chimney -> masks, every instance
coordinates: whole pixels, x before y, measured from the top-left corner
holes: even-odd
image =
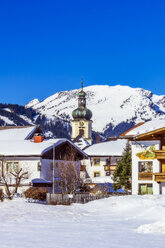
[[[34,137],[34,143],[41,143],[45,138],[46,137],[42,134],[35,134]]]

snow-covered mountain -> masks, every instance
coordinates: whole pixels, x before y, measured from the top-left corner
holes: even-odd
[[[17,126],[36,125],[40,125],[44,133],[47,137],[53,137],[51,136],[58,137],[63,137],[70,138],[71,129],[69,123],[65,121],[58,118],[58,117],[48,121],[47,120],[45,116],[39,113],[33,109],[29,107],[30,108],[26,108],[23,106],[18,105],[14,104],[4,104],[0,103],[0,126]]]
[[[87,95],[87,107],[92,111],[93,115],[92,119],[93,121],[94,140],[100,132],[105,137],[114,136],[118,135],[132,127],[134,125],[142,121],[150,120],[156,118],[161,118],[165,119],[165,95],[159,96],[154,94],[150,91],[138,88],[133,88],[126,86],[120,86],[96,85],[83,88]],[[24,106],[9,104],[0,104],[0,126],[7,125],[27,125],[36,124],[40,125],[44,133],[58,137],[65,137],[69,138],[71,134],[71,129],[70,122],[72,118],[71,114],[74,109],[77,108],[78,102],[77,95],[80,89],[75,90],[59,92],[47,98],[41,102],[36,98]]]
[[[93,121],[93,130],[96,132],[104,133],[105,136],[113,136],[122,132],[133,126],[133,125],[142,121],[150,120],[154,118],[161,117],[165,117],[165,95],[160,96],[154,94],[150,91],[139,88],[133,88],[126,86],[121,86],[95,85],[93,86],[85,87],[84,90],[87,95],[87,107],[92,111],[93,115],[92,119]],[[47,98],[41,102],[37,99],[33,100],[24,107],[27,109],[30,107],[42,115],[46,116],[47,120],[58,118],[65,121],[69,121],[72,119],[71,112],[76,108],[78,103],[77,99],[77,95],[80,89],[67,91],[59,92]]]

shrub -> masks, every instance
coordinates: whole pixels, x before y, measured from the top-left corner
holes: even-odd
[[[87,185],[87,184],[84,184],[80,185],[80,193],[89,193],[91,190],[90,186]]]
[[[46,195],[48,192],[48,190],[44,188],[38,187],[32,187],[28,189],[24,192],[25,197],[28,198],[34,199],[36,200],[45,201],[46,199]]]

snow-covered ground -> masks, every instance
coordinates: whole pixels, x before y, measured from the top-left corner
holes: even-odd
[[[8,247],[13,248],[39,248],[69,248],[67,247],[76,248],[84,247],[93,248],[116,248],[120,247],[129,248],[153,248],[164,248],[165,244],[165,196],[116,196],[106,199],[94,201],[84,205],[78,204],[74,204],[70,206],[51,206],[34,203],[28,203],[21,199],[0,203],[0,247],[4,248]]]

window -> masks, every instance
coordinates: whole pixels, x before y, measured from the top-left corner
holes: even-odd
[[[139,184],[139,194],[143,195],[144,194],[153,194],[152,184]]]
[[[11,162],[6,162],[6,170],[9,172],[18,171],[19,169],[19,162],[9,161]]]
[[[119,162],[121,159],[121,157],[113,157],[112,155],[111,160],[111,165],[116,165],[118,161]]]
[[[106,164],[109,164],[110,163],[110,159],[106,159]]]
[[[139,171],[140,172],[152,172],[153,166],[153,162],[151,161],[143,161],[138,163]]]
[[[100,174],[102,173],[98,172],[94,172],[94,177],[100,177]]]
[[[94,166],[100,166],[100,158],[96,158],[93,160],[94,164],[93,162]]]
[[[108,171],[107,173],[106,171],[106,176],[110,176],[110,171]]]
[[[84,134],[84,130],[83,129],[79,129],[79,133],[82,137]]]
[[[38,162],[37,166],[37,170],[40,171],[41,171],[41,162]]]

